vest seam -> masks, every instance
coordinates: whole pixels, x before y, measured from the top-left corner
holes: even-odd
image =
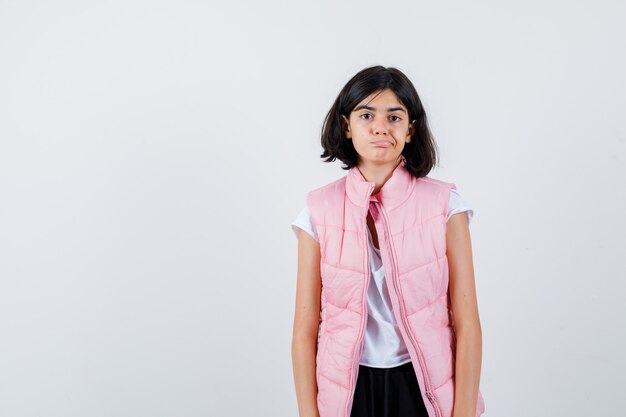
[[[339,266],[329,263],[325,261],[321,261],[322,265],[325,265],[335,269],[341,270],[345,270],[356,273],[360,274],[364,274],[364,271],[361,271],[350,268],[349,267]]]
[[[450,380],[454,379],[455,373],[453,373],[452,376],[448,377],[443,383],[438,386],[434,388],[433,387],[433,391],[437,391],[438,390],[442,387]]]
[[[341,384],[327,376],[323,371],[320,371],[320,376],[323,377],[334,384],[339,386],[345,389],[345,390],[349,390],[349,388]]]
[[[358,230],[345,229],[340,226],[329,223],[323,223],[325,224],[316,225],[316,227],[327,228],[335,228],[348,232],[360,234],[361,232]]]
[[[444,214],[440,213],[437,214],[432,216],[420,222],[416,222],[410,225],[403,227],[401,231],[391,234],[392,237],[394,237],[401,234],[406,232],[407,229],[415,227],[416,225],[420,225],[421,226],[426,223],[429,222],[438,217],[444,217]]]
[[[418,269],[425,267],[433,263],[438,262],[443,259],[445,258],[443,257],[437,257],[437,258],[424,264],[422,264],[416,267],[406,271],[400,273],[400,278],[401,278],[408,274],[413,272]]]
[[[331,181],[331,182],[315,187],[317,188],[310,189],[310,191],[306,194],[322,193],[326,190],[336,185],[342,181],[344,181],[347,179],[347,175],[343,175],[343,176]],[[339,187],[342,188],[344,187]]]
[[[345,310],[349,311],[360,316],[361,316],[360,312],[357,312],[352,310],[347,307],[338,306],[332,302],[328,301],[328,299],[326,299],[326,304],[330,304],[334,307],[338,309]],[[328,321],[328,318],[325,319]],[[326,298],[328,298],[327,296]]]
[[[420,180],[433,184],[441,186],[447,186],[450,184],[454,184],[450,182],[438,179],[427,176],[424,176],[417,179]]]
[[[429,307],[437,302],[442,298],[447,295],[447,291],[440,295],[427,305],[423,307],[408,315],[407,314],[407,318],[412,316],[421,311]]]

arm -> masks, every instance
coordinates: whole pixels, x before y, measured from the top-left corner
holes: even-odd
[[[295,386],[299,412],[300,417],[319,417],[317,405],[316,358],[321,296],[320,247],[318,242],[305,232],[300,229],[298,241],[298,264],[296,298],[292,343],[292,360]]]
[[[468,219],[465,211],[451,216],[447,224],[446,239],[450,278],[449,285],[451,307],[456,338],[455,393],[454,400],[453,417],[475,417],[480,378],[482,351],[482,332],[479,317],[473,267],[472,250]]]

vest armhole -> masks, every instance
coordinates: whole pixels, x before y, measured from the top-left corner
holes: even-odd
[[[446,225],[449,212],[449,203],[451,196],[451,191],[452,189],[456,190],[456,184],[454,183],[448,183],[446,188],[447,192],[447,199],[444,204],[444,219],[446,219]]]
[[[314,191],[307,192],[306,203],[309,210],[311,226],[314,232],[317,237],[318,242],[322,241],[321,240],[317,226],[319,220],[317,217],[318,208],[315,204],[312,194]]]

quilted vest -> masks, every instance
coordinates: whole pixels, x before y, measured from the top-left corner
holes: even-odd
[[[368,246],[367,214],[369,210],[374,221],[394,315],[409,352],[429,417],[451,417],[454,403],[455,339],[448,289],[449,273],[446,252],[446,222],[450,191],[456,185],[427,177],[416,178],[405,168],[405,161],[402,156],[392,175],[376,195],[371,195],[376,183],[367,181],[356,166],[351,168],[344,177],[307,193],[307,202],[320,243],[322,285],[320,318],[316,359],[317,401],[320,417],[350,417],[367,319],[367,287],[370,281]],[[482,393],[478,392],[476,417],[481,415],[485,409]]]

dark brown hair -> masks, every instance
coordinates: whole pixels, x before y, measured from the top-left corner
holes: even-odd
[[[438,153],[436,144],[428,126],[426,114],[418,94],[412,82],[399,70],[393,67],[373,66],[362,70],[352,77],[340,92],[334,103],[325,118],[322,129],[321,142],[324,151],[319,157],[326,158],[323,162],[331,162],[338,158],[346,165],[341,168],[346,170],[358,165],[358,155],[351,140],[346,138],[342,125],[342,115],[349,119],[351,113],[358,103],[373,93],[385,89],[391,89],[409,112],[409,121],[415,120],[413,135],[409,143],[406,143],[402,153],[406,161],[405,165],[408,171],[416,177],[425,177],[438,162]]]

